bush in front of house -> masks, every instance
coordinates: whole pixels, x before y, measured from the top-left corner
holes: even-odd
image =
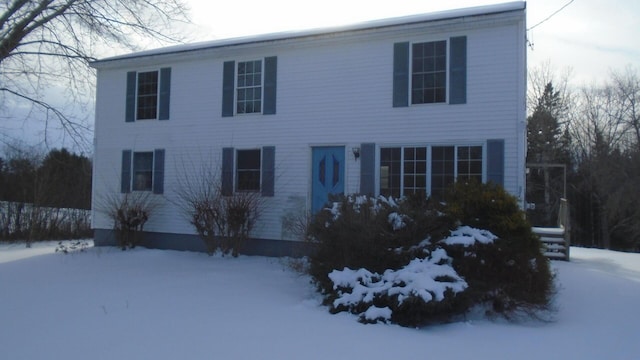
[[[118,246],[123,250],[130,248],[134,248],[141,243],[144,231],[144,226],[153,213],[157,206],[156,199],[148,192],[131,192],[133,193],[117,194],[113,193],[108,195],[101,199],[97,209],[106,214],[113,222],[114,229]]]
[[[360,320],[365,323],[383,321],[412,327],[448,321],[467,312],[475,306],[484,306],[508,317],[522,310],[529,312],[546,308],[552,295],[553,281],[548,262],[540,251],[540,242],[532,233],[515,199],[500,188],[492,185],[469,184],[444,205],[427,199],[414,197],[397,200],[382,197],[374,198],[353,195],[334,199],[322,210],[314,216],[309,227],[309,235],[315,248],[310,260],[309,271],[331,312],[348,311],[358,315]]]
[[[554,290],[553,283],[553,275],[548,260],[541,250],[542,244],[518,206],[517,199],[498,185],[490,183],[482,184],[474,182],[466,183],[460,182],[453,186],[447,196],[446,211],[448,215],[457,219],[463,224],[478,228],[489,230],[498,237],[492,244],[478,243],[472,246],[473,256],[465,256],[471,249],[458,246],[443,246],[454,259],[455,270],[469,283],[468,295],[474,303],[485,303],[490,304],[494,312],[508,315],[522,311],[530,313],[547,308]]]

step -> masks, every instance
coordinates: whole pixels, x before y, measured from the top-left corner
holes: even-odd
[[[540,240],[544,243],[563,244],[565,243],[565,241],[564,237],[558,237],[560,238],[554,237],[540,237]]]
[[[558,259],[565,260],[566,258],[566,254],[559,252],[546,252],[545,251],[544,256],[550,259]]]
[[[548,251],[560,251],[564,252],[566,249],[567,248],[563,245],[555,244],[548,244],[545,246]]]
[[[561,236],[563,236],[565,231],[564,232],[564,228],[560,227],[556,227],[552,228],[548,227],[532,227],[533,232],[539,235]]]

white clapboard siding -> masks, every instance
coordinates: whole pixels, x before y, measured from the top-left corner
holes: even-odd
[[[220,168],[222,147],[245,149],[275,146],[276,173],[275,196],[266,200],[266,207],[254,236],[260,238],[283,239],[282,218],[287,212],[309,209],[312,146],[339,145],[346,148],[346,193],[358,192],[360,184],[360,161],[354,159],[351,149],[365,142],[379,145],[485,144],[488,139],[505,139],[505,188],[516,196],[523,195],[525,98],[524,10],[518,7],[515,11],[476,17],[322,34],[301,38],[283,38],[272,41],[260,41],[188,52],[124,58],[97,64],[97,85],[94,182],[94,229],[112,229],[112,224],[98,208],[99,199],[109,192],[119,192],[122,150],[138,151],[165,150],[164,196],[159,196],[161,204],[144,228],[149,231],[193,234],[193,229],[172,201],[179,175],[208,162]],[[393,47],[395,42],[445,40],[455,36],[467,36],[467,103],[461,105],[433,104],[392,108],[393,76]],[[256,114],[222,117],[222,78],[224,60],[240,61],[260,59],[277,55],[277,110],[275,115]],[[171,66],[170,120],[148,120],[125,123],[126,75],[128,71],[155,70]]]

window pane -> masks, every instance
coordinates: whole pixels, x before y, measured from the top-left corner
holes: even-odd
[[[148,119],[155,119],[157,114],[158,92],[158,71],[152,71],[150,72],[144,72],[138,73],[137,96],[137,119],[141,120]]]
[[[262,88],[262,60],[255,60],[257,61],[240,62],[238,63],[237,86],[237,95],[238,93],[236,108],[238,113],[250,113],[261,112]]]
[[[441,102],[446,102],[446,41],[438,41],[436,42],[417,43],[412,45],[412,83],[411,87],[413,104]]]
[[[457,151],[458,157],[458,179],[466,181],[470,179],[475,179],[481,182],[482,180],[482,146],[459,146]]]
[[[133,191],[152,191],[153,171],[153,152],[135,152],[133,158]]]
[[[438,200],[443,200],[447,187],[453,182],[454,176],[454,154],[455,148],[451,146],[432,147],[432,163],[431,167],[432,171],[431,184],[431,196]]]
[[[401,148],[381,148],[380,153],[381,162],[380,167],[380,194],[385,196],[400,197],[400,180]]]

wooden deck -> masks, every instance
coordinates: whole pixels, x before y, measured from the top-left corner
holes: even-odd
[[[544,251],[544,255],[551,259],[563,260],[570,261],[570,235],[569,212],[568,202],[564,199],[562,199],[561,205],[558,217],[558,227],[533,227],[533,232],[540,236],[540,238],[545,247]]]

